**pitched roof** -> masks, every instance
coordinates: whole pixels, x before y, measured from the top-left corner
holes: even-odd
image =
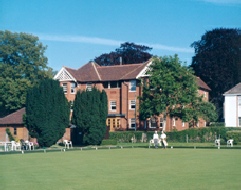
[[[73,69],[66,67],[64,67],[72,76],[74,78],[79,82],[86,82],[107,81],[128,80],[137,78],[140,73],[143,72],[147,65],[151,63],[151,61],[148,61],[144,63],[129,64],[125,65],[104,66],[101,66],[94,62],[90,62],[86,64],[78,69]],[[204,90],[211,91],[207,84],[198,77],[197,78],[197,83],[199,88]]]
[[[205,82],[203,81],[198,77],[196,78],[197,80],[197,84],[200,89],[202,89],[206,90],[211,91],[211,90]]]
[[[138,75],[146,66],[150,61],[148,61],[148,62],[136,64],[121,65],[107,66],[101,66],[96,63],[92,62],[90,62],[85,65],[77,70],[72,69],[65,67],[65,68],[77,81],[81,82],[102,81],[109,81],[120,80],[131,79],[135,79]]]
[[[235,84],[237,85],[235,86],[226,92],[225,91],[224,95],[241,95],[241,83],[237,83],[239,84]]]
[[[25,108],[21,108],[23,109],[20,109],[13,113],[2,118],[0,118],[0,124],[4,125],[5,124],[23,124],[23,116],[25,113]]]

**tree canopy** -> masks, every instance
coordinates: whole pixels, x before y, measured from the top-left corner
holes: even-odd
[[[0,31],[0,96],[0,117],[7,114],[14,112],[16,110],[25,106],[26,97],[27,89],[39,83],[39,81],[43,79],[52,77],[52,69],[47,66],[47,57],[44,55],[46,48],[40,41],[39,43],[39,38],[26,33],[13,33],[9,31]]]
[[[95,88],[92,88],[91,91],[78,91],[74,102],[73,105],[72,124],[76,125],[79,130],[83,136],[83,144],[92,145],[100,145],[104,137],[106,130],[106,120],[108,112],[108,108],[107,107],[108,103],[107,98],[105,91],[100,92],[100,91]]]
[[[206,82],[211,89],[210,95],[210,99],[215,105],[217,109],[219,114],[219,118],[222,118],[223,112],[223,107],[224,99],[223,94],[228,90],[235,86],[239,82],[241,81],[241,29],[234,29],[218,28],[207,32],[203,35],[199,41],[196,41],[190,46],[195,48],[195,54],[193,58],[191,66],[193,69],[196,75]]]
[[[34,87],[28,90],[27,94],[26,103],[26,112],[25,121],[28,131],[29,129],[30,136],[38,139],[38,143],[43,147],[48,147],[56,143],[60,139],[62,138],[65,132],[65,128],[69,127],[70,121],[70,107],[68,102],[64,94],[63,89],[60,85],[59,82],[52,79],[46,79],[41,81],[40,85],[38,87]]]
[[[172,56],[166,57],[155,57],[147,73],[149,76],[149,81],[143,82],[143,94],[140,98],[140,113],[141,119],[145,119],[162,114],[168,115],[171,117],[176,117],[181,119],[186,122],[197,122],[199,117],[207,119],[215,119],[215,107],[211,105],[211,103],[202,101],[202,97],[198,95],[198,88],[196,78],[191,70],[186,67],[182,66],[176,54],[173,58]],[[207,108],[209,111],[203,111],[203,107]],[[212,115],[208,115],[208,113],[212,113]]]
[[[126,43],[121,44],[120,48],[118,48],[114,51],[109,53],[105,53],[95,58],[95,62],[99,64],[99,65],[106,66],[114,65],[127,64],[142,63],[147,61],[153,56],[148,52],[152,50],[153,49],[147,46],[134,44],[135,43],[124,42]]]

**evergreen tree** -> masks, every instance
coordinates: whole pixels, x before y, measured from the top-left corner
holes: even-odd
[[[70,106],[63,92],[63,90],[60,86],[59,82],[51,79],[46,79],[40,82],[39,87],[34,87],[30,89],[27,93],[26,104],[26,125],[28,129],[31,136],[37,138],[40,146],[48,147],[54,144],[64,136],[65,130],[69,125]]]
[[[106,128],[106,120],[108,111],[107,108],[107,96],[105,92],[103,91],[101,92],[95,88],[91,88],[93,89],[90,91],[78,91],[73,105],[72,123],[75,124],[84,136],[83,141],[84,144],[99,145],[103,139],[105,134]]]

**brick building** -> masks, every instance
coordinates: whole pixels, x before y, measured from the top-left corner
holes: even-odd
[[[77,90],[91,90],[92,87],[97,87],[100,91],[104,89],[107,94],[108,100],[108,117],[106,121],[107,127],[109,125],[110,131],[127,130],[158,130],[162,129],[166,131],[171,131],[174,129],[181,130],[189,128],[189,124],[183,122],[179,119],[166,117],[161,116],[157,118],[151,118],[145,121],[140,121],[138,112],[139,104],[138,98],[142,93],[141,85],[140,84],[142,79],[147,78],[146,71],[152,62],[150,61],[140,64],[119,65],[111,66],[100,66],[94,62],[89,62],[77,70],[65,67],[64,67],[55,75],[54,79],[59,80],[67,99],[70,101],[74,101]],[[197,83],[199,88],[198,93],[204,96],[205,100],[208,101],[210,88],[201,79],[197,77]],[[205,127],[206,123],[204,120],[200,119],[198,123],[198,127]]]
[[[25,126],[24,128],[23,120],[23,116],[25,113],[25,108],[22,108],[11,114],[6,116],[7,117],[0,118],[0,141],[4,141],[2,142],[8,141],[10,140],[6,132],[6,129],[9,128],[11,133],[16,140],[24,139],[25,140],[29,140],[29,133],[27,128]]]

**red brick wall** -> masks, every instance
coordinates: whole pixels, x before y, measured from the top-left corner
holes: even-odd
[[[140,123],[138,119],[139,115],[138,111],[139,107],[139,103],[138,98],[141,94],[141,90],[139,86],[137,84],[136,91],[134,92],[130,92],[129,89],[129,81],[123,81],[121,84],[121,88],[105,89],[108,99],[108,114],[123,114],[126,116],[124,117],[119,117],[115,119],[120,119],[120,124],[122,128],[122,130],[127,130],[129,126],[129,121],[131,118],[135,118],[136,115],[137,120],[136,124],[137,124],[136,128],[144,129],[144,122]],[[175,129],[178,130],[182,130],[190,128],[188,123],[184,123],[179,119],[178,118],[175,122],[175,126],[173,126],[173,124],[172,119],[167,117],[166,120],[166,125],[165,130],[167,131],[171,131]],[[69,93],[65,94],[67,99],[71,101],[75,99],[75,94],[71,94],[70,91],[70,82],[65,82],[68,83],[68,92]],[[208,101],[209,97],[209,95],[208,91],[198,89],[198,93],[204,97],[204,100]],[[111,100],[116,101],[117,110],[114,112],[109,109],[109,103]],[[130,100],[135,100],[136,98],[136,110],[133,110],[129,109],[129,106]],[[92,87],[95,87],[100,90],[104,90],[103,89],[102,83],[92,83]],[[81,83],[83,84],[78,84],[78,88],[77,86],[76,91],[77,93],[77,90],[85,90],[86,88],[86,83]],[[199,122],[199,127],[205,127],[206,125],[205,120],[204,122],[201,118]],[[112,126],[110,126],[110,131],[121,130],[116,128]],[[159,123],[158,121],[158,125],[159,127]]]
[[[7,140],[6,137],[6,128],[9,128],[12,135],[15,139],[17,141],[21,139],[25,140],[29,140],[30,136],[29,138],[29,134],[27,128],[23,126],[15,126],[17,127],[11,126],[3,126],[5,127],[0,127],[0,141],[5,141]],[[16,135],[14,135],[14,128],[16,128]],[[11,139],[7,139],[9,140]]]

